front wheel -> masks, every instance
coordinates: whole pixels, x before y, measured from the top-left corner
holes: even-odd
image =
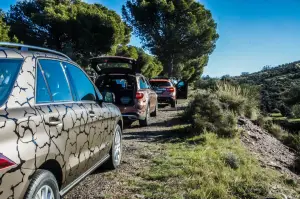
[[[122,130],[120,126],[118,125],[117,125],[114,133],[112,147],[110,151],[110,157],[107,161],[103,166],[105,168],[111,170],[117,169],[120,166],[122,157]]]
[[[60,199],[59,188],[56,179],[52,173],[46,170],[45,170],[39,169],[41,170],[37,170],[32,179],[29,186],[24,198],[27,199]]]

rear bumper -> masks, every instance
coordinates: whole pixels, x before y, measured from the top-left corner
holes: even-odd
[[[162,97],[158,96],[158,98],[157,98],[159,103],[170,103],[175,102],[175,99],[171,97]]]
[[[123,115],[122,113],[123,120],[126,121],[132,121],[144,119],[144,117],[139,114],[135,113],[124,113]]]

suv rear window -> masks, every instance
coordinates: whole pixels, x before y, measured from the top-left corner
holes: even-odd
[[[154,87],[164,87],[173,86],[172,83],[171,83],[167,81],[150,81],[151,86]]]
[[[23,60],[7,59],[0,59],[0,105],[3,105],[7,99],[14,85],[14,83],[18,75],[19,70]]]

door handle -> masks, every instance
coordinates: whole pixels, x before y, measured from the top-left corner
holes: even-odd
[[[96,117],[96,115],[94,111],[89,111],[89,116],[92,118]]]
[[[51,117],[53,118],[49,118],[49,126],[57,126],[63,123],[57,118]]]

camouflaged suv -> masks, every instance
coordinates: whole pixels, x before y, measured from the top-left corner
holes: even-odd
[[[46,49],[16,44],[0,43],[0,54],[0,199],[12,198],[41,199],[56,199],[61,197],[90,173],[103,163],[112,170],[120,165],[122,151],[122,117],[120,111],[112,102],[113,97],[108,93],[103,97],[96,87],[81,68],[66,56],[60,53]]]

